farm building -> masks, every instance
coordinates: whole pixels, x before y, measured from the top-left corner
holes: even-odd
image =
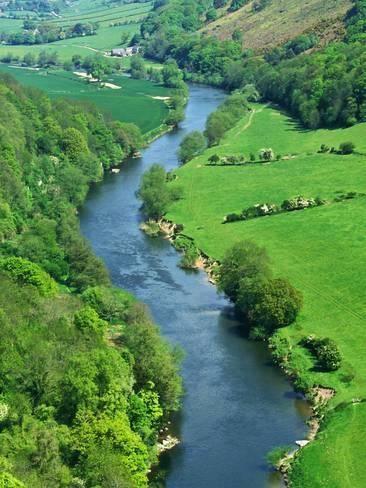
[[[133,47],[121,48],[116,48],[111,50],[111,56],[122,57],[126,57],[131,56],[136,54],[140,51],[140,47],[138,46],[131,46]]]

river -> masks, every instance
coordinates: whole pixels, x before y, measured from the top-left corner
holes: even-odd
[[[160,163],[168,170],[177,166],[176,151],[184,135],[193,130],[202,130],[207,117],[225,97],[223,92],[207,87],[192,85],[190,89],[190,96],[185,119],[180,129],[161,137],[144,150],[141,158],[127,161],[118,175],[108,175],[103,182],[92,189],[80,215],[82,232],[90,241],[96,253],[105,260],[114,284],[129,290],[150,307],[153,317],[169,341],[182,347],[186,353],[182,369],[186,392],[181,413],[174,423],[174,428],[182,440],[181,444],[162,457],[161,465],[166,469],[166,487],[171,488],[255,488],[279,486],[278,477],[269,471],[265,462],[265,455],[273,446],[292,444],[295,440],[304,438],[306,429],[304,422],[307,411],[305,403],[295,395],[291,387],[279,371],[272,366],[264,345],[248,341],[242,336],[239,325],[233,316],[231,304],[223,297],[217,294],[215,287],[209,284],[204,273],[186,272],[176,266],[180,258],[167,240],[149,238],[138,229],[142,218],[139,210],[140,204],[135,195],[142,173],[153,163]]]

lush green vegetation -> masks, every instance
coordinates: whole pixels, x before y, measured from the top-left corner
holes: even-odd
[[[70,72],[58,70],[43,70],[39,71],[8,67],[0,64],[0,71],[12,74],[21,83],[44,90],[50,97],[55,98],[65,97],[94,103],[102,110],[117,120],[133,123],[139,126],[143,132],[147,132],[161,125],[168,116],[168,107],[163,101],[152,97],[162,97],[170,95],[165,88],[144,80],[134,80],[118,74],[107,75],[106,81],[122,88],[121,89],[101,88],[93,83],[89,83]]]
[[[302,488],[306,486],[318,487],[351,488],[364,486],[366,482],[366,473],[363,464],[360,460],[360,453],[364,448],[366,440],[366,403],[357,403],[349,405],[343,409],[333,413],[324,425],[316,440],[304,448],[301,457],[295,461],[291,474],[291,485],[295,488]]]
[[[95,257],[79,232],[76,210],[83,202],[90,184],[101,179],[104,171],[138,148],[142,140],[138,128],[130,124],[109,121],[94,107],[58,99],[52,101],[43,93],[33,88],[22,88],[13,79],[2,76],[0,83],[1,113],[0,120],[0,329],[1,340],[0,383],[0,483],[10,487],[38,487],[105,486],[145,487],[150,465],[157,460],[156,445],[159,430],[171,412],[178,408],[181,386],[178,374],[178,355],[161,338],[144,307],[126,292],[111,287],[108,274],[102,262]]]
[[[27,19],[23,22],[12,18],[0,18],[0,26],[1,40],[9,45],[0,47],[0,53],[6,53],[8,47],[15,45],[27,45],[29,52],[34,52],[36,48],[35,44],[52,43],[52,48],[56,49],[60,55],[67,46],[74,47],[82,46],[85,55],[91,48],[103,52],[122,44],[126,44],[138,30],[141,22],[152,8],[151,2],[135,3],[130,3],[122,5],[101,4],[94,7],[90,5],[88,10],[85,5],[80,7],[79,11],[74,10],[78,2],[72,2],[73,8],[69,9],[62,6],[57,16],[52,15],[47,18],[32,16],[31,20]],[[20,51],[10,49],[15,53]]]
[[[223,260],[231,246],[243,240],[250,240],[267,249],[275,279],[284,277],[303,294],[303,307],[292,325],[277,329],[270,342],[275,358],[295,380],[298,387],[307,390],[314,385],[330,386],[337,393],[330,401],[329,408],[365,396],[365,384],[366,364],[363,351],[365,321],[363,299],[364,279],[358,267],[365,259],[365,238],[362,225],[366,204],[363,174],[365,162],[364,123],[343,129],[305,130],[287,115],[271,106],[255,104],[250,112],[231,130],[225,134],[219,145],[212,147],[177,170],[178,179],[168,184],[182,186],[182,199],[171,206],[166,217],[184,226],[184,233],[194,239],[195,245],[213,259]],[[295,486],[333,486],[329,479],[343,480],[346,472],[354,470],[357,458],[350,439],[360,426],[351,426],[339,431],[337,447],[333,449],[332,438],[327,439],[327,423],[318,441],[301,451],[294,473]],[[290,211],[223,225],[224,215],[267,202],[280,206],[284,200],[291,202],[297,194],[326,201],[322,205],[295,211]],[[267,162],[260,160],[259,155],[263,147],[271,148],[279,157]],[[358,465],[358,475],[352,476],[349,486],[363,486],[364,470]],[[338,147],[347,140],[355,145],[354,153],[346,155]],[[331,464],[343,465],[337,475],[331,475]],[[229,164],[219,164],[211,161],[230,158],[235,161]],[[327,453],[324,469],[319,467],[323,461],[322,452],[325,448]],[[341,446],[350,453],[341,462]],[[313,343],[303,341],[313,335]],[[253,337],[261,336],[254,327]],[[231,297],[230,290],[223,288]]]

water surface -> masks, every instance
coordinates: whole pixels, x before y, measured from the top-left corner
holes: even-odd
[[[174,426],[182,440],[181,444],[163,457],[161,465],[167,470],[166,486],[170,488],[253,488],[278,486],[278,479],[269,472],[265,463],[265,455],[273,446],[293,443],[295,439],[304,438],[304,402],[298,399],[280,372],[271,366],[268,354],[263,345],[247,341],[242,335],[229,302],[217,293],[215,287],[209,284],[204,273],[186,272],[177,267],[179,256],[166,240],[148,238],[138,228],[142,218],[139,210],[140,204],[135,195],[142,173],[153,163],[160,163],[168,170],[177,166],[176,151],[186,132],[203,129],[206,118],[224,98],[224,93],[209,87],[191,86],[185,121],[178,131],[164,135],[143,152],[141,159],[127,161],[118,175],[110,175],[91,191],[81,215],[81,227],[84,234],[90,241],[96,253],[104,259],[110,271],[113,283],[132,292],[149,306],[164,335],[173,343],[182,346],[186,353],[183,365],[183,374],[186,393],[182,410]]]

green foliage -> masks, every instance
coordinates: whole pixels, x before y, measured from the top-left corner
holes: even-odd
[[[176,189],[172,190],[168,185],[166,172],[163,167],[155,163],[148,171],[144,173],[139,190],[139,196],[143,203],[143,213],[150,219],[159,220],[166,212],[171,202],[179,197],[180,192],[177,193]]]
[[[96,286],[94,287],[90,287],[85,290],[81,296],[84,302],[94,309],[101,318],[111,323],[117,323],[121,321],[125,322],[129,308],[135,301],[134,297],[124,290],[112,287],[102,286]]]
[[[302,294],[291,285],[288,280],[281,278],[277,278],[264,281],[250,280],[242,280],[239,290],[237,304],[242,311],[246,314],[251,324],[263,327],[269,334],[278,328],[287,326],[294,322],[302,306],[303,302]]]
[[[355,144],[351,141],[347,141],[340,144],[339,149],[340,153],[344,155],[351,154],[354,152],[355,148]]]
[[[87,334],[89,333],[102,334],[106,331],[108,323],[100,319],[97,313],[93,308],[89,307],[85,307],[76,313],[74,317],[74,323],[76,328]]]
[[[145,64],[143,60],[140,56],[133,56],[131,60],[130,67],[130,69],[131,77],[137,79],[142,79],[146,78],[146,71]]]
[[[185,163],[192,159],[196,156],[200,154],[205,150],[206,146],[206,140],[203,134],[197,130],[186,135],[182,141],[180,145],[179,152],[179,160],[183,163]]]
[[[25,259],[17,257],[0,258],[0,269],[4,271],[13,279],[22,284],[34,286],[43,296],[50,296],[55,295],[57,288],[56,282],[45,272],[37,265]]]
[[[289,453],[292,449],[292,446],[279,446],[274,448],[268,453],[266,457],[267,461],[270,466],[275,468],[279,468],[280,464]]]
[[[247,96],[243,93],[235,92],[227,98],[219,108],[208,117],[206,124],[205,135],[207,138],[209,146],[218,144],[226,132],[236,124],[248,111]]]
[[[106,269],[80,234],[76,208],[83,202],[90,183],[101,179],[103,171],[142,146],[141,132],[134,125],[108,122],[97,109],[62,100],[51,101],[43,94],[33,89],[23,89],[11,78],[0,80],[0,99],[3,110],[0,116],[0,346],[0,460],[1,482],[5,486],[47,487],[106,486],[146,487],[148,470],[155,459],[155,445],[162,418],[178,407],[181,390],[176,352],[167,345],[146,315],[137,313],[138,305],[129,293],[111,287]],[[170,195],[172,199],[178,196],[175,188]]]
[[[322,370],[327,371],[334,371],[340,368],[342,360],[342,357],[340,353],[336,343],[332,340],[328,338],[320,339],[313,336],[309,336],[302,341],[302,345],[309,349],[315,356],[317,360],[318,365]]]
[[[218,283],[219,289],[225,293],[233,302],[237,302],[239,296],[242,279],[249,280],[260,277],[267,278],[271,277],[271,272],[269,264],[269,259],[264,248],[261,248],[251,241],[241,241],[230,248],[223,259],[219,270]]]

